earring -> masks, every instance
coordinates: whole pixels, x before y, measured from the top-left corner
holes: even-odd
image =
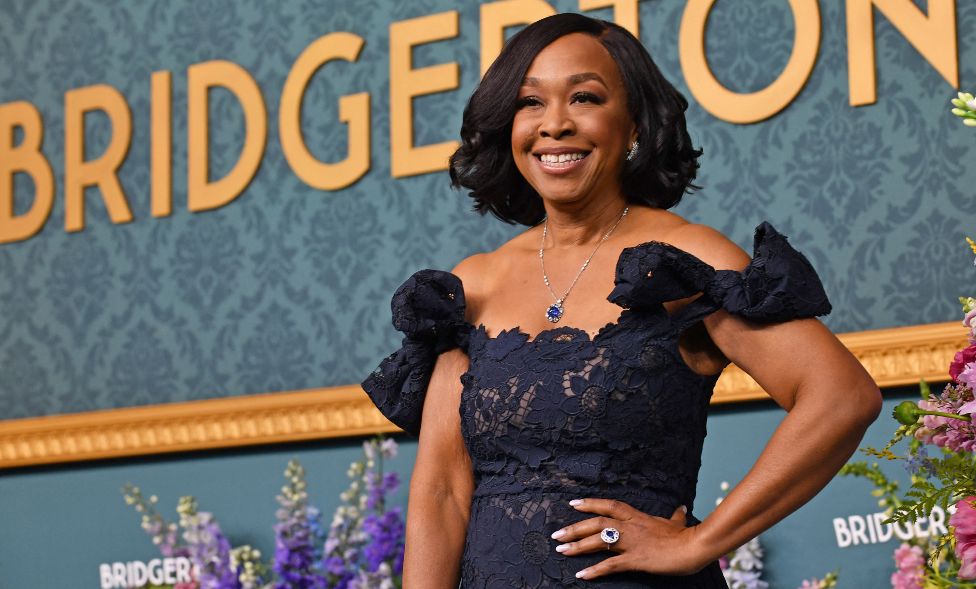
[[[631,146],[626,156],[626,161],[632,161],[636,155],[638,151],[639,143],[635,140]]]

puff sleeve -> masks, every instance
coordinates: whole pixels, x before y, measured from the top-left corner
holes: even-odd
[[[720,308],[754,321],[770,323],[826,315],[831,311],[831,306],[819,277],[808,259],[788,243],[787,239],[765,220],[755,230],[752,259],[742,271],[718,270],[689,253],[666,243],[650,242],[624,250],[618,263],[614,289],[607,299],[625,308],[653,307],[666,301],[688,297],[700,291],[704,294],[677,312],[673,320],[683,328]]]
[[[401,347],[381,361],[379,365],[362,383],[363,389],[385,417],[402,429],[414,435],[419,435],[423,405],[435,361],[440,353],[457,347],[466,348],[472,326],[465,322],[465,301],[461,280],[452,273],[428,269],[415,272],[395,291],[391,304],[394,328],[404,333]]]

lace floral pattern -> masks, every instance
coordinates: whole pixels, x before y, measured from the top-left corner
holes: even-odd
[[[392,300],[393,326],[405,334],[401,348],[386,357],[362,384],[376,406],[388,419],[402,429],[414,435],[419,435],[423,402],[436,358],[440,353],[459,346],[464,347],[472,327],[464,321],[465,301],[460,280],[451,273],[434,270],[422,270],[415,273],[397,289]]]
[[[718,376],[699,376],[684,363],[677,346],[681,331],[720,307],[756,321],[771,322],[827,314],[831,307],[812,265],[766,222],[757,227],[753,260],[742,272],[717,270],[687,252],[658,241],[624,249],[618,261],[614,288],[607,299],[625,308],[618,321],[607,325],[592,338],[583,330],[564,326],[546,330],[532,339],[516,327],[489,337],[484,326],[465,323],[463,287],[456,275],[432,270],[419,270],[398,289],[393,300],[394,324],[405,333],[404,346],[381,363],[362,385],[386,417],[410,433],[418,434],[424,394],[438,353],[459,346],[470,356],[469,370],[461,376],[460,428],[474,468],[475,488],[462,563],[462,588],[651,587],[711,588],[727,586],[716,562],[692,577],[665,577],[630,571],[583,582],[574,573],[611,555],[607,552],[569,557],[556,552],[550,533],[568,524],[592,517],[567,505],[570,498],[590,496],[620,499],[649,514],[667,517],[681,504],[689,507],[688,525],[699,523],[692,514],[710,396]],[[671,316],[662,303],[702,292],[701,296]]]

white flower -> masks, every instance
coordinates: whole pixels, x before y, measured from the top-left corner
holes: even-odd
[[[734,568],[746,571],[757,570],[761,570],[763,566],[762,558],[763,552],[757,537],[753,539],[735,551],[730,561],[730,565]]]
[[[768,589],[768,583],[759,579],[760,573],[757,572],[728,569],[725,572],[725,576],[730,588],[731,589]]]
[[[973,99],[968,101],[966,101],[966,106],[971,110],[976,111],[976,98]]]

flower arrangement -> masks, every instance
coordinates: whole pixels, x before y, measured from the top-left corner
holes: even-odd
[[[761,578],[764,565],[763,560],[764,552],[758,536],[720,559],[719,563],[730,589],[768,589],[769,584]],[[836,587],[838,576],[836,572],[830,572],[821,579],[815,578],[804,580],[798,589],[831,589]],[[723,492],[727,492],[730,484],[722,481],[720,487]],[[725,497],[719,497],[716,501],[716,505],[721,503]]]
[[[897,569],[890,579],[894,589],[976,588],[976,584],[963,581],[976,579],[976,425],[973,421],[976,405],[976,297],[959,297],[964,317],[962,324],[968,329],[968,346],[956,353],[948,369],[950,381],[937,396],[923,380],[920,386],[922,400],[917,402],[906,401],[896,406],[893,417],[900,423],[888,444],[880,450],[869,447],[862,450],[865,454],[888,460],[901,461],[911,476],[911,487],[902,498],[899,493],[899,485],[884,475],[876,463],[855,462],[845,466],[840,474],[864,477],[873,483],[880,505],[888,510],[889,518],[883,523],[914,522],[927,517],[937,506],[951,514],[947,532],[934,538],[913,540],[898,547],[893,556]],[[965,122],[976,126],[972,95],[962,94],[952,103],[963,102],[971,115]],[[897,455],[892,449],[904,440],[907,447],[904,455]],[[976,242],[966,237],[969,246],[976,255]],[[938,453],[930,457],[928,448],[932,448]]]
[[[351,464],[347,474],[351,480],[349,488],[340,495],[342,503],[336,511],[328,531],[322,530],[320,511],[309,503],[303,466],[293,459],[285,470],[286,483],[277,497],[274,556],[270,562],[263,561],[261,552],[249,545],[232,547],[212,513],[199,510],[194,497],[181,497],[177,509],[178,523],[166,521],[156,508],[157,496],[145,497],[137,486],[127,485],[123,488],[124,500],[142,515],[142,527],[166,557],[188,557],[193,565],[193,582],[176,585],[172,589],[397,589],[401,588],[404,544],[404,519],[399,506],[386,510],[384,497],[399,487],[397,473],[383,473],[383,460],[396,457],[398,447],[395,441],[381,435],[363,443],[364,459]]]
[[[952,99],[951,103],[954,107],[951,112],[963,119],[963,124],[976,128],[976,99],[971,93],[959,92],[956,98]]]

